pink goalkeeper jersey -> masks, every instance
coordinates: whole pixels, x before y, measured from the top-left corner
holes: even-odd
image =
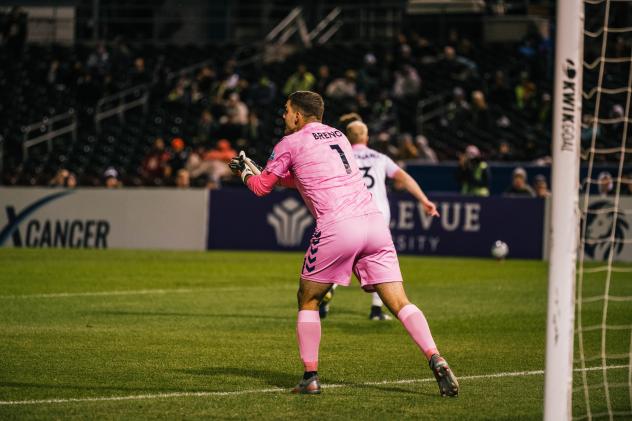
[[[286,177],[289,171],[294,178],[296,185],[306,204],[316,219],[318,227],[322,227],[333,221],[337,221],[349,217],[380,213],[366,187],[354,158],[352,147],[344,134],[336,129],[318,122],[306,124],[301,130],[284,137],[275,147],[268,161],[265,169],[279,177]]]

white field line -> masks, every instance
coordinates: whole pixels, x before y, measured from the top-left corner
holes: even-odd
[[[56,298],[79,297],[104,296],[148,295],[157,294],[187,293],[210,292],[218,292],[242,291],[245,289],[262,289],[265,287],[228,287],[206,288],[186,288],[164,289],[121,290],[115,291],[80,292],[31,294],[15,295],[0,295],[0,299],[20,299],[43,298]],[[274,289],[288,289],[290,286],[279,286]],[[295,289],[297,287],[293,286],[291,288]]]
[[[34,400],[8,401],[0,401],[0,406],[31,405],[64,403],[85,402],[116,401],[143,400],[188,397],[200,397],[233,396],[251,394],[260,394],[269,393],[288,392],[288,389],[278,388],[268,388],[266,389],[259,389],[219,392],[179,392],[121,396],[52,399]],[[364,386],[405,384],[433,382],[434,378],[425,378],[423,379],[388,380],[373,382],[365,382],[351,385],[347,384],[331,384],[322,386],[325,389]],[[479,375],[474,375],[458,377],[459,381],[497,378],[522,377],[540,375],[544,375],[544,370],[535,370],[533,371],[507,372]],[[582,371],[600,371],[603,367],[591,367],[584,369],[573,369],[577,372]],[[605,367],[610,370],[615,369],[626,369],[630,367],[629,365],[615,365]]]

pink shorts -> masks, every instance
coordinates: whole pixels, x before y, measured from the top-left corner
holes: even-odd
[[[374,291],[373,285],[386,282],[401,282],[402,278],[396,251],[394,247],[390,231],[381,213],[367,215],[349,218],[330,224],[321,230],[317,227],[313,235],[304,259],[301,278],[306,280],[323,283],[335,283],[345,286],[349,285],[352,271],[357,276],[363,289],[367,291]]]

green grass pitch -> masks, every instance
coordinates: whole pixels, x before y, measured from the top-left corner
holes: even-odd
[[[303,254],[248,252],[188,252],[0,249],[0,419],[197,419],[469,419],[542,419],[543,401],[547,265],[536,261],[400,257],[408,297],[426,313],[437,344],[461,380],[461,395],[456,399],[442,398],[423,357],[397,321],[369,322],[370,297],[355,284],[337,290],[328,320],[323,321],[319,369],[324,390],[321,396],[297,396],[287,393],[302,374],[295,338],[296,287]],[[610,396],[616,407],[629,408],[629,388],[611,387]],[[607,370],[612,383],[626,382],[628,368]],[[629,351],[629,333],[611,343]],[[623,309],[613,324],[630,322],[630,313]],[[602,371],[586,373],[592,384],[601,382]],[[606,410],[595,400],[593,411]],[[629,364],[629,359],[611,363]]]

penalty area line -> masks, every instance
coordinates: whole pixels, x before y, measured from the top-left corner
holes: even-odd
[[[187,397],[200,397],[233,396],[252,394],[261,394],[270,393],[289,392],[289,389],[279,388],[268,388],[264,389],[258,389],[231,391],[222,392],[218,391],[212,392],[183,392],[163,393],[120,396],[76,398],[64,398],[33,400],[9,401],[0,401],[0,406],[32,405],[85,402],[122,401],[163,399]],[[405,384],[434,382],[435,378],[425,378],[423,379],[389,380],[369,382],[365,382],[357,384],[335,384],[323,385],[323,390],[348,387]],[[463,376],[458,378],[459,381],[500,378],[523,377],[540,375],[544,375],[544,370],[535,370],[533,371],[503,372],[490,374]],[[585,369],[574,369],[575,372],[587,371],[586,372],[603,370],[603,367],[590,367]],[[630,367],[629,365],[615,365],[605,367],[609,370],[620,369],[626,369]]]

